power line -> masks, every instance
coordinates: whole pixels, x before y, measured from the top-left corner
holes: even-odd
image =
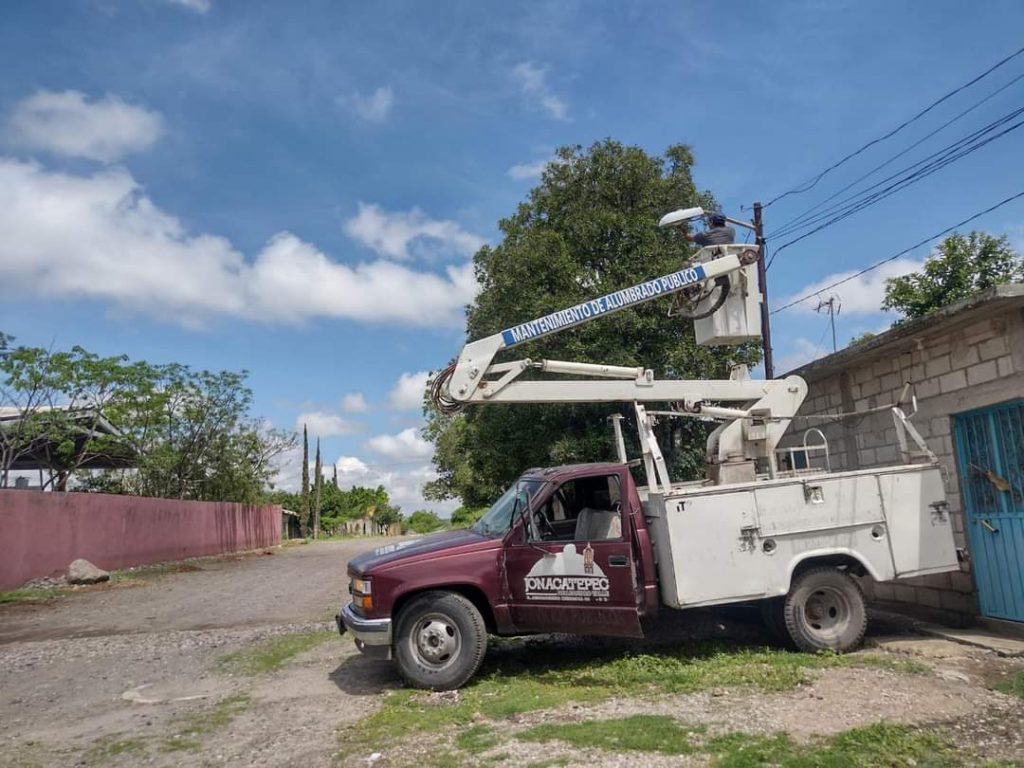
[[[1019,107],[1009,113],[945,146],[918,161],[907,166],[864,189],[845,198],[799,224],[781,227],[770,235],[775,238],[807,228],[845,209],[849,209],[859,206],[864,202],[871,202],[894,186],[916,181],[954,161],[980,148],[1020,126],[1021,122],[993,136],[986,136],[1005,124],[1024,113],[1024,107]],[[897,180],[894,185],[885,188],[878,193],[868,194],[892,180]],[[898,178],[903,174],[908,174],[902,179]]]
[[[867,178],[919,146],[926,141],[1024,78],[1023,72],[1005,84],[993,91],[958,114],[901,151],[894,155],[864,174],[797,216],[782,224],[774,235],[785,233],[792,226],[805,222],[810,214]]]
[[[801,303],[852,280],[900,257],[972,221],[996,210],[1015,200],[1024,197],[1024,191],[1020,192],[941,231],[922,240],[917,243],[840,280],[834,282],[812,293],[807,294],[771,311],[771,314],[775,314]]]
[[[812,188],[829,173],[865,151],[869,148],[892,137],[904,128],[921,118],[932,110],[958,93],[972,86],[997,69],[1024,52],[1024,46],[1015,52],[1002,59],[980,74],[957,88],[947,93],[907,120],[900,124],[884,135],[870,141],[841,159],[821,172],[816,176],[804,182],[796,187],[777,196],[764,205],[766,207],[781,199],[791,195],[804,193]]]
[[[933,159],[935,155],[925,159],[932,160],[928,164],[878,191],[866,196],[862,193],[858,196],[853,196],[845,207],[836,206],[832,211],[815,218],[815,223],[828,215],[832,217],[805,233],[785,243],[777,248],[772,258],[772,262],[782,251],[800,241],[898,192],[1007,134],[1024,126],[1024,119],[999,132],[965,147],[952,146],[940,151],[938,159]],[[999,123],[1024,113],[1024,106],[1014,113],[1000,119]],[[898,172],[868,189],[872,189],[899,176]],[[992,126],[988,126],[979,133],[987,132]],[[910,166],[899,173],[909,170],[915,166]],[[978,134],[969,138],[973,140],[978,138]],[[956,144],[963,144],[964,139]],[[926,161],[919,161],[918,165]]]

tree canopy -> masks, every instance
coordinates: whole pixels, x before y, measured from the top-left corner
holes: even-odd
[[[1013,249],[1005,236],[998,237],[982,232],[972,232],[967,236],[957,233],[946,238],[926,261],[922,270],[887,280],[882,309],[899,311],[907,320],[922,317],[950,304],[966,299],[992,286],[1024,280],[1024,258]]]
[[[383,527],[402,520],[401,509],[392,503],[388,494],[383,486],[372,488],[354,486],[347,490],[340,489],[334,480],[323,482],[321,490],[321,505],[320,522],[321,530],[328,535],[338,530],[344,521],[370,518],[378,525]],[[280,490],[276,490],[265,495],[264,500],[268,503],[276,504],[299,513],[302,499],[301,491],[296,493]]]
[[[481,291],[467,313],[467,337],[474,340],[519,323],[679,268],[695,250],[676,233],[659,229],[656,222],[669,210],[697,205],[714,207],[711,193],[698,191],[692,177],[693,153],[684,145],[671,146],[661,158],[607,139],[586,149],[579,146],[562,148],[517,212],[500,222],[501,244],[480,249],[473,260]],[[425,488],[429,498],[460,497],[469,508],[488,505],[527,467],[613,458],[614,452],[606,416],[619,411],[632,420],[631,408],[611,404],[559,406],[505,405],[474,406],[453,418],[429,410],[424,436],[435,443],[438,479]],[[751,346],[728,350],[696,347],[691,321],[666,316],[668,302],[656,301],[523,345],[523,356],[652,368],[660,378],[712,378],[728,376],[729,361],[757,363],[760,351]],[[677,477],[694,477],[700,471],[706,427],[698,422],[674,420],[659,427],[669,466]]]
[[[272,429],[250,415],[252,392],[245,384],[247,373],[198,371],[179,364],[156,365],[122,356],[102,357],[76,346],[67,352],[20,346],[8,349],[0,358],[0,404],[19,413],[15,425],[0,429],[0,486],[6,485],[11,467],[26,454],[44,466],[48,478],[43,485],[63,490],[68,487],[169,498],[255,502],[271,483],[274,473],[273,458],[294,445],[291,434]],[[99,457],[118,458],[125,468],[97,472],[87,469]],[[101,418],[117,427],[117,434],[96,430]]]
[[[424,534],[438,531],[446,527],[446,523],[435,513],[427,510],[417,510],[410,515],[407,521],[408,530],[414,533]]]

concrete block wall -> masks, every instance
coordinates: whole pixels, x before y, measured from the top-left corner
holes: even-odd
[[[981,308],[965,313],[961,321],[913,337],[897,339],[837,368],[823,367],[807,371],[808,397],[782,445],[786,447],[802,443],[803,430],[817,426],[828,439],[832,469],[854,469],[894,463],[900,459],[892,415],[886,410],[864,416],[824,421],[813,416],[869,410],[898,402],[905,383],[911,383],[918,402],[918,411],[911,421],[941,462],[958,547],[971,550],[965,527],[952,417],[960,413],[1024,397],[1024,311],[1018,308],[992,315]],[[868,586],[868,590],[876,599],[962,613],[977,614],[975,587],[968,560],[961,571]]]

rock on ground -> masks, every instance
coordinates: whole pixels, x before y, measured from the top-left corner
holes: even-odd
[[[110,576],[108,572],[101,569],[84,559],[76,559],[69,565],[67,579],[70,584],[93,584],[110,580]]]

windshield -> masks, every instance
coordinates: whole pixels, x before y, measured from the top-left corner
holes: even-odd
[[[472,528],[476,532],[489,537],[503,536],[507,532],[510,526],[546,482],[542,480],[532,479],[521,479],[511,486],[492,506]],[[518,494],[518,507],[515,503]]]

